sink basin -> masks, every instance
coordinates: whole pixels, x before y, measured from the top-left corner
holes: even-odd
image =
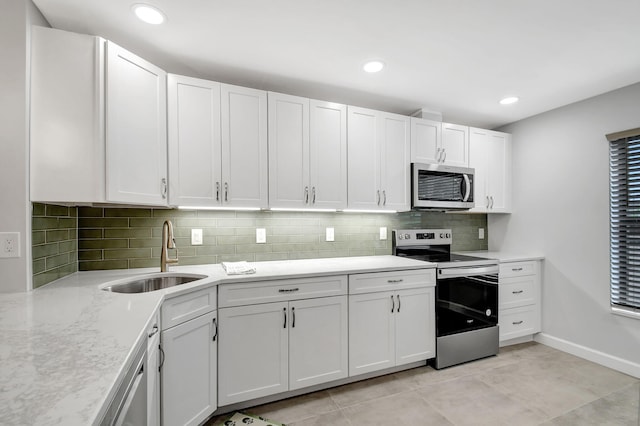
[[[165,274],[167,273],[134,278],[130,280],[117,282],[102,288],[102,290],[119,293],[141,293],[154,291],[171,287],[199,280],[207,277],[206,275],[190,274]]]

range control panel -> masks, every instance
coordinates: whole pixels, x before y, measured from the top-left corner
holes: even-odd
[[[452,233],[451,229],[406,229],[404,230],[393,230],[392,235],[395,246],[433,245],[452,245]]]

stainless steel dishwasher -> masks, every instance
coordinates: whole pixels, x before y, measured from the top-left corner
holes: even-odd
[[[119,386],[100,425],[103,426],[138,426],[147,424],[147,370],[146,341],[144,341],[136,350],[133,362],[122,382]]]

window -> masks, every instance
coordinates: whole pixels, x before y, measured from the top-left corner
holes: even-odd
[[[610,293],[611,305],[614,310],[634,315],[640,315],[640,128],[606,136],[610,143],[610,264],[611,286]]]

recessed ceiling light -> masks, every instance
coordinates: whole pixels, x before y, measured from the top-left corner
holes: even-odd
[[[375,73],[380,71],[384,68],[385,64],[381,61],[377,60],[367,61],[363,66],[363,70],[366,72],[371,73]]]
[[[517,97],[506,97],[499,101],[499,103],[503,105],[507,105],[515,103],[519,101],[519,98]]]
[[[135,4],[132,8],[136,16],[141,20],[146,23],[156,25],[163,23],[165,20],[165,15],[158,9],[156,7],[145,4]]]

